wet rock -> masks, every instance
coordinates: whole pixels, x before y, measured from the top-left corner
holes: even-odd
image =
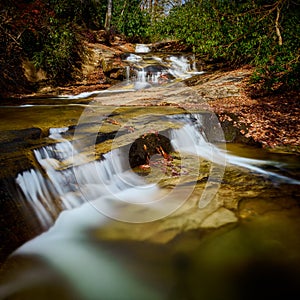
[[[118,57],[116,58],[108,58],[110,59],[103,58],[101,62],[102,69],[105,75],[106,76],[111,79],[118,80],[124,80],[125,78],[125,68],[120,58]]]
[[[161,155],[164,157],[166,156],[172,151],[172,147],[169,138],[157,133],[149,133],[151,134],[146,134],[139,138],[134,141],[130,148],[129,155],[129,162],[131,167],[134,168],[141,165],[149,164],[151,156],[156,154]]]
[[[227,224],[237,222],[238,219],[237,218],[233,212],[225,208],[221,207],[219,209],[210,215],[205,219],[201,225],[201,228],[217,228]]]
[[[246,69],[241,71],[234,74],[229,73],[221,70],[213,72],[208,72],[188,79],[184,81],[187,85],[192,87],[197,90],[199,94],[203,99],[208,100],[215,100],[223,98],[234,97],[240,96],[243,90],[240,84],[244,78],[250,75],[250,71]]]
[[[4,132],[1,132],[1,140],[11,137],[13,137],[15,141],[23,140],[28,139],[37,139],[41,138],[42,134],[42,130],[40,128],[32,127],[33,128],[28,128],[20,130],[12,130]]]
[[[41,69],[39,69],[37,70],[32,62],[27,59],[22,61],[22,67],[24,70],[24,74],[26,78],[29,82],[34,83],[42,81],[47,79],[47,75],[45,71]]]
[[[98,132],[100,133],[98,133],[96,138],[96,142],[95,142],[96,144],[101,143],[108,140],[113,140],[117,133],[119,132],[115,131],[112,131],[114,132],[104,133]]]
[[[33,149],[41,147],[46,145],[46,141],[43,138],[43,131],[39,128],[34,127],[18,130],[5,130],[0,132],[0,151],[1,155],[0,162],[0,179],[15,177],[19,173],[25,171],[31,168],[36,165],[36,163],[33,152]]]
[[[163,40],[165,41],[161,41],[151,44],[152,51],[159,52],[183,52],[190,51],[189,47],[183,44],[176,40]]]
[[[23,153],[20,152],[22,151],[17,151],[19,152],[11,153],[2,156],[0,160],[0,178],[6,178],[13,177],[17,176],[18,173],[25,171],[33,167],[34,165],[34,159],[32,153],[27,152]]]
[[[30,146],[36,142],[38,140],[42,138],[42,130],[39,128],[32,127],[34,128],[30,128],[19,130],[15,130],[3,131],[1,132],[0,145],[0,149],[1,153],[4,153],[18,151],[25,148]]]
[[[11,252],[28,240],[39,234],[42,230],[38,222],[35,218],[32,218],[33,212],[26,203],[21,200],[22,196],[19,191],[14,178],[10,177],[4,179],[0,179],[0,205],[3,212],[5,211],[5,218],[3,214],[0,219],[0,240],[2,241],[0,249],[0,264],[4,261]]]

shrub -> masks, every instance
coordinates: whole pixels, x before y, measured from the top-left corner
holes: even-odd
[[[36,68],[41,68],[46,70],[48,77],[57,83],[62,80],[67,81],[73,78],[77,69],[80,65],[81,60],[80,55],[82,51],[82,46],[71,24],[67,24],[61,25],[53,21],[51,25],[46,29],[40,42],[42,47],[37,51],[33,52],[32,57],[33,62]]]
[[[217,1],[200,1],[192,0],[181,6],[175,7],[166,18],[156,24],[154,31],[162,37],[171,37],[179,39],[192,47],[196,53],[215,59],[224,59],[233,66],[244,64],[251,64],[257,67],[256,80],[262,81],[266,89],[272,89],[283,84],[293,88],[299,87],[299,83],[296,79],[299,74],[299,62],[300,26],[299,20],[300,14],[299,5],[296,1],[282,0],[256,1],[246,0],[242,1]]]

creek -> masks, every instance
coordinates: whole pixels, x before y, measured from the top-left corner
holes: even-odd
[[[1,109],[1,234],[3,262],[0,277],[0,299],[102,299],[106,300],[165,299],[265,299],[277,296],[287,300],[300,290],[300,212],[299,205],[300,163],[298,155],[272,152],[254,146],[226,142],[222,126],[205,101],[200,98],[195,91],[184,85],[183,79],[203,73],[198,71],[194,56],[178,54],[158,55],[151,53],[146,45],[139,45],[139,51],[124,56],[126,79],[108,90],[40,99],[28,99],[12,105],[9,101]]]

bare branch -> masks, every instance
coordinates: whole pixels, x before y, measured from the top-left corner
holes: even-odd
[[[280,10],[279,6],[278,8],[277,6],[277,13],[275,23],[276,33],[278,37],[278,44],[280,47],[283,43],[281,34],[279,26]]]

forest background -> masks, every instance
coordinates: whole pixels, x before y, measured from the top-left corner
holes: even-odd
[[[300,63],[300,0],[270,0],[264,1],[238,0],[74,0],[1,0],[0,7],[0,97],[7,91],[19,91],[37,88],[28,83],[22,70],[22,60],[29,59],[37,69],[44,69],[51,84],[62,84],[72,81],[82,64],[85,51],[84,41],[97,42],[96,31],[103,30],[106,34],[106,44],[116,34],[122,35],[127,41],[134,43],[148,43],[166,40],[176,40],[205,61],[222,62],[234,68],[244,65],[250,65],[256,68],[250,80],[264,90],[270,92],[293,90],[300,90]]]

